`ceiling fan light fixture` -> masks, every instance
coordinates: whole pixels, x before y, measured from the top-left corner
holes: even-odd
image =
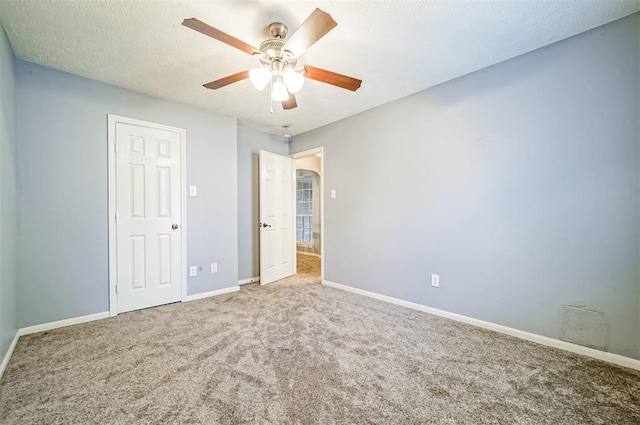
[[[302,88],[304,84],[304,78],[302,74],[292,68],[286,68],[283,74],[283,80],[286,85],[289,92],[293,94],[298,93]]]
[[[286,86],[281,77],[276,77],[275,82],[273,83],[271,96],[272,100],[281,102],[289,99],[289,94]]]
[[[271,73],[268,69],[264,67],[254,68],[249,70],[249,78],[253,86],[258,90],[262,91],[271,80]]]
[[[338,23],[327,13],[317,7],[287,39],[288,27],[280,22],[274,22],[269,25],[269,31],[272,38],[263,41],[257,48],[195,18],[187,18],[183,20],[182,25],[250,55],[261,63],[261,67],[241,71],[202,85],[208,89],[215,90],[248,78],[257,90],[262,91],[269,83],[270,87],[270,112],[273,113],[273,101],[282,102],[282,110],[290,110],[298,106],[295,94],[302,89],[306,78],[353,91],[360,88],[362,81],[345,75],[307,65],[300,67],[298,61],[302,54],[335,27]]]

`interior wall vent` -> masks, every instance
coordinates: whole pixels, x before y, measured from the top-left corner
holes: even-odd
[[[561,308],[561,335],[560,339],[569,342],[601,350],[606,350],[606,326],[604,314],[600,312],[589,309],[583,306],[571,306],[563,305]]]

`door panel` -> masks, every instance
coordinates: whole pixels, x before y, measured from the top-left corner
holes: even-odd
[[[135,236],[130,236],[131,246],[131,279],[130,281],[132,290],[144,289],[146,285],[146,278],[145,280],[146,272],[145,268],[146,248],[146,241],[144,235],[137,235]]]
[[[264,285],[294,274],[294,242],[293,235],[294,221],[293,210],[294,174],[293,170],[294,164],[291,158],[260,150],[260,223],[268,225],[260,229],[260,282]]]
[[[158,205],[159,203],[158,217],[166,218],[170,218],[171,187],[170,182],[171,175],[169,167],[157,167],[158,179]]]
[[[159,265],[159,286],[165,286],[171,284],[171,234],[163,234],[158,236]]]

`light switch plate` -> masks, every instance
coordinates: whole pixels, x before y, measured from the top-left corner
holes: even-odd
[[[197,266],[191,266],[189,269],[189,275],[190,277],[194,277],[197,276]]]
[[[195,186],[189,186],[189,195],[192,196],[197,196],[197,187]]]
[[[331,189],[330,194],[331,199],[335,199],[336,197],[336,191],[335,189]]]
[[[431,286],[434,287],[439,287],[439,275],[436,274],[432,274],[431,277]]]
[[[217,273],[218,269],[218,267],[217,263],[211,263],[211,273]]]

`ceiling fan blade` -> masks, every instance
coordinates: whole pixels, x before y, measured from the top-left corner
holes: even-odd
[[[329,14],[317,8],[316,8],[304,22],[300,26],[286,42],[283,49],[291,51],[294,57],[297,58],[308,48],[334,28],[337,24]]]
[[[292,109],[297,107],[297,104],[296,99],[294,94],[290,94],[290,96],[288,100],[282,102],[282,106],[284,110]]]
[[[249,77],[249,71],[245,70],[225,77],[211,82],[203,85],[206,88],[215,90],[233,83],[240,81]]]
[[[206,35],[252,55],[261,53],[259,50],[248,44],[230,35],[207,24],[194,18],[183,19],[182,25]]]
[[[345,75],[307,65],[304,65],[305,71],[304,77],[308,78],[329,84],[349,90],[356,91],[361,85],[362,81]]]

